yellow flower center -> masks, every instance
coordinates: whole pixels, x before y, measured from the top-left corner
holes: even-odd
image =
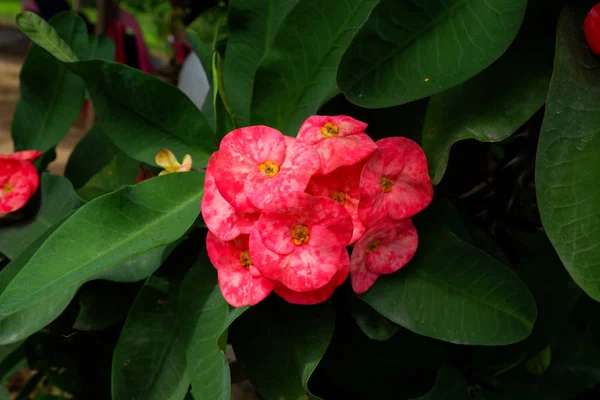
[[[366,253],[369,254],[374,251],[377,250],[380,245],[380,240],[374,240],[370,242],[369,242],[366,249]]]
[[[386,193],[391,191],[394,184],[394,180],[388,179],[387,177],[383,176],[381,178],[381,187],[383,192]]]
[[[328,122],[323,126],[321,128],[321,134],[328,138],[336,137],[339,133],[339,127],[330,122]]]
[[[291,231],[291,236],[293,241],[295,245],[301,245],[308,242],[310,238],[309,234],[310,232],[307,226],[299,224],[293,227]]]
[[[275,176],[276,176],[279,171],[280,167],[275,163],[271,161],[266,161],[258,166],[259,170],[259,171],[267,176],[267,177],[271,178]]]
[[[337,202],[343,205],[346,203],[346,197],[344,192],[340,191],[336,191],[332,194],[332,198]]]
[[[11,194],[14,189],[14,187],[8,183],[5,183],[3,186],[3,192],[6,194]]]
[[[240,258],[240,264],[243,268],[248,269],[253,264],[248,251],[246,250],[242,251],[241,251],[239,256]]]

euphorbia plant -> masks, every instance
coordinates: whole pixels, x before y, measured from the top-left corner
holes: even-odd
[[[21,72],[21,98],[12,121],[15,153],[0,156],[0,253],[0,375],[5,383],[14,364],[35,371],[20,398],[44,391],[60,398],[167,399],[229,399],[239,382],[263,399],[411,399],[415,398],[546,399],[595,398],[600,363],[598,344],[598,184],[599,63],[594,46],[594,2],[499,0],[419,2],[405,0],[257,1],[233,0],[200,16],[194,26],[213,32],[208,43],[189,31],[189,39],[212,85],[201,111],[178,88],[137,70],[111,62],[113,45],[105,36],[88,36],[84,22],[74,14],[60,14],[47,24],[31,13],[18,16],[17,23],[34,43]],[[44,172],[57,146],[89,95],[99,119],[73,151],[63,177]],[[236,361],[224,356],[229,344]],[[212,25],[215,15],[227,17]]]

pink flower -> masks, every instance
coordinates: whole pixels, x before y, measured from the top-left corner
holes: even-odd
[[[245,212],[254,212],[265,207],[270,202],[295,191],[304,191],[312,175],[320,169],[319,157],[316,151],[308,144],[289,137],[285,137],[280,131],[264,126],[252,126],[234,130],[225,136],[220,144],[219,154],[215,163],[215,179],[216,185],[223,198],[238,210]]]
[[[204,221],[209,230],[220,239],[226,241],[233,240],[241,234],[249,234],[259,217],[258,213],[253,214],[241,212],[237,210],[222,197],[216,186],[214,177],[215,173],[215,163],[219,152],[215,152],[209,159],[206,171],[205,178],[204,194],[202,199],[201,210]]]
[[[275,284],[274,292],[288,302],[294,304],[298,304],[309,305],[321,303],[325,301],[331,297],[335,289],[341,285],[346,279],[348,275],[350,263],[350,258],[346,249],[342,249],[340,265],[339,265],[338,270],[330,282],[321,288],[313,291],[303,292],[296,292],[287,288],[281,284]]]
[[[351,166],[338,168],[330,174],[318,176],[314,176],[308,184],[307,193],[317,196],[327,197],[333,199],[344,206],[352,218],[353,226],[353,233],[349,246],[355,243],[365,231],[365,226],[359,217],[358,208],[360,197],[360,177],[364,162],[360,162]]]
[[[294,192],[270,202],[263,210],[250,238],[250,253],[258,270],[269,279],[278,281],[289,289],[298,292],[307,292],[321,288],[329,283],[337,272],[340,264],[341,251],[349,242],[352,236],[352,220],[344,207],[330,198],[314,197],[304,193]]]
[[[356,164],[369,156],[376,148],[375,143],[364,131],[368,125],[350,117],[343,116],[311,116],[300,127],[297,138],[310,144],[316,149],[320,157],[321,165],[320,174],[328,174],[340,167]]]
[[[414,142],[409,139],[401,137],[393,137],[380,140],[376,143],[378,148],[369,159],[362,171],[360,180],[361,200],[359,204],[359,214],[362,221],[372,225],[381,220],[389,218],[398,220],[410,217],[422,210],[431,202],[433,195],[433,188],[428,173],[427,160],[421,148]]]
[[[363,293],[369,289],[381,274],[391,274],[406,265],[413,257],[418,246],[418,238],[417,233],[410,219],[395,221],[387,221],[370,228],[354,247],[351,258],[350,271],[353,290],[358,294]]]
[[[33,150],[28,150],[15,153],[8,155],[0,154],[0,215],[16,211],[23,207],[38,189],[39,183],[39,177],[36,169],[31,163],[43,153]]]
[[[218,280],[221,291],[226,301],[231,305],[235,307],[239,307],[247,305],[254,305],[263,300],[273,289],[273,284],[262,276],[254,266],[248,250],[248,235],[242,235],[232,241],[222,241],[209,231],[206,241],[207,245],[207,252],[212,263],[218,271]]]

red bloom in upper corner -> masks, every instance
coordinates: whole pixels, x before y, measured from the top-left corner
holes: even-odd
[[[330,174],[318,176],[314,176],[308,184],[307,192],[315,196],[319,196],[331,198],[344,206],[352,218],[353,226],[353,234],[349,244],[352,245],[362,236],[365,231],[364,225],[359,217],[358,208],[360,197],[360,177],[364,162],[360,162],[351,166],[338,168]]]
[[[210,157],[206,170],[204,192],[201,205],[201,210],[204,221],[210,231],[220,239],[226,241],[233,240],[241,234],[249,234],[258,218],[259,214],[245,213],[237,210],[222,197],[215,184],[215,163],[218,156],[218,151]]]
[[[312,305],[324,302],[331,297],[335,289],[341,285],[346,279],[349,273],[350,259],[347,251],[344,247],[342,250],[340,264],[337,272],[334,276],[331,281],[321,288],[313,291],[303,292],[296,292],[287,288],[281,284],[275,284],[274,292],[288,302],[294,304]]]
[[[215,162],[215,180],[217,188],[225,200],[240,211],[247,212],[254,212],[265,207],[267,203],[291,192],[298,191],[304,191],[312,175],[320,169],[319,157],[315,150],[308,144],[289,137],[285,137],[280,131],[264,126],[252,126],[234,130],[226,135],[221,142],[217,158]]]
[[[389,274],[396,271],[408,263],[413,257],[418,246],[418,235],[410,219],[384,222],[368,230],[362,238],[358,241],[353,250],[351,258],[350,271],[353,290],[358,294],[363,293],[369,289],[381,274]]]
[[[600,56],[600,3],[594,6],[589,12],[586,18],[585,17],[583,28],[585,37],[588,45],[591,50],[595,55]]]
[[[344,207],[331,199],[323,197],[314,197],[305,193],[295,192],[271,202],[263,211],[250,237],[250,251],[256,267],[266,278],[278,281],[287,288],[297,292],[306,292],[320,289],[330,282],[339,269],[342,249],[348,244],[352,236],[352,220]]]
[[[343,116],[311,116],[301,125],[297,138],[310,144],[316,149],[320,157],[321,165],[320,174],[328,174],[340,167],[347,166],[360,162],[370,155],[376,149],[376,145],[370,137],[364,132],[368,125],[350,117]]]
[[[14,153],[9,155],[0,155],[0,215],[16,211],[23,207],[31,197],[37,191],[39,184],[39,177],[36,168],[30,163],[42,154],[41,152],[31,150]]]
[[[379,221],[389,218],[398,220],[410,217],[422,210],[431,202],[433,195],[433,189],[428,172],[427,160],[422,150],[416,143],[409,139],[401,137],[384,138],[376,143],[378,148],[370,157],[362,171],[360,180],[361,198],[359,205],[359,215],[363,222],[368,221],[368,225],[373,226]]]
[[[263,277],[254,266],[248,251],[248,235],[243,235],[232,241],[224,242],[209,231],[206,241],[207,245],[207,252],[212,263],[218,271],[218,280],[221,291],[226,301],[231,305],[235,307],[239,307],[249,305],[254,305],[266,298],[273,289],[273,283]]]

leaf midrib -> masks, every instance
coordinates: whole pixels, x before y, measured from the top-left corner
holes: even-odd
[[[106,248],[101,253],[96,253],[96,257],[84,263],[78,268],[69,271],[79,271],[95,261],[102,258],[108,253],[124,246],[134,240],[143,235],[157,225],[161,225],[162,221],[169,218],[178,213],[185,208],[191,203],[195,202],[197,197],[202,195],[203,191],[190,197],[188,201],[180,203],[180,205],[169,210],[170,212],[166,213],[143,226],[145,229],[138,230],[136,234],[129,235],[125,240],[116,241],[117,245]],[[4,310],[0,317],[10,315],[39,303],[49,297],[76,284],[85,282],[98,273],[107,269],[132,256],[129,255],[112,263],[92,272],[81,279],[75,281],[56,290],[44,297],[38,300],[11,310],[8,312]],[[4,298],[6,293],[9,292],[11,285],[21,274],[31,262],[34,257],[45,248],[47,244],[57,233],[61,231],[62,226],[53,232],[33,255],[23,268],[7,286],[3,293],[0,296],[0,301]],[[29,297],[43,290],[47,287],[64,278],[63,276],[47,282],[45,286],[30,293]],[[69,218],[73,218],[77,213],[82,212],[86,206],[90,206],[98,200],[116,193],[114,192],[99,197],[77,210],[77,212]],[[165,244],[156,242],[154,246],[143,251],[150,250]],[[127,190],[133,186],[127,186],[119,191]],[[134,202],[127,196],[130,201]]]

